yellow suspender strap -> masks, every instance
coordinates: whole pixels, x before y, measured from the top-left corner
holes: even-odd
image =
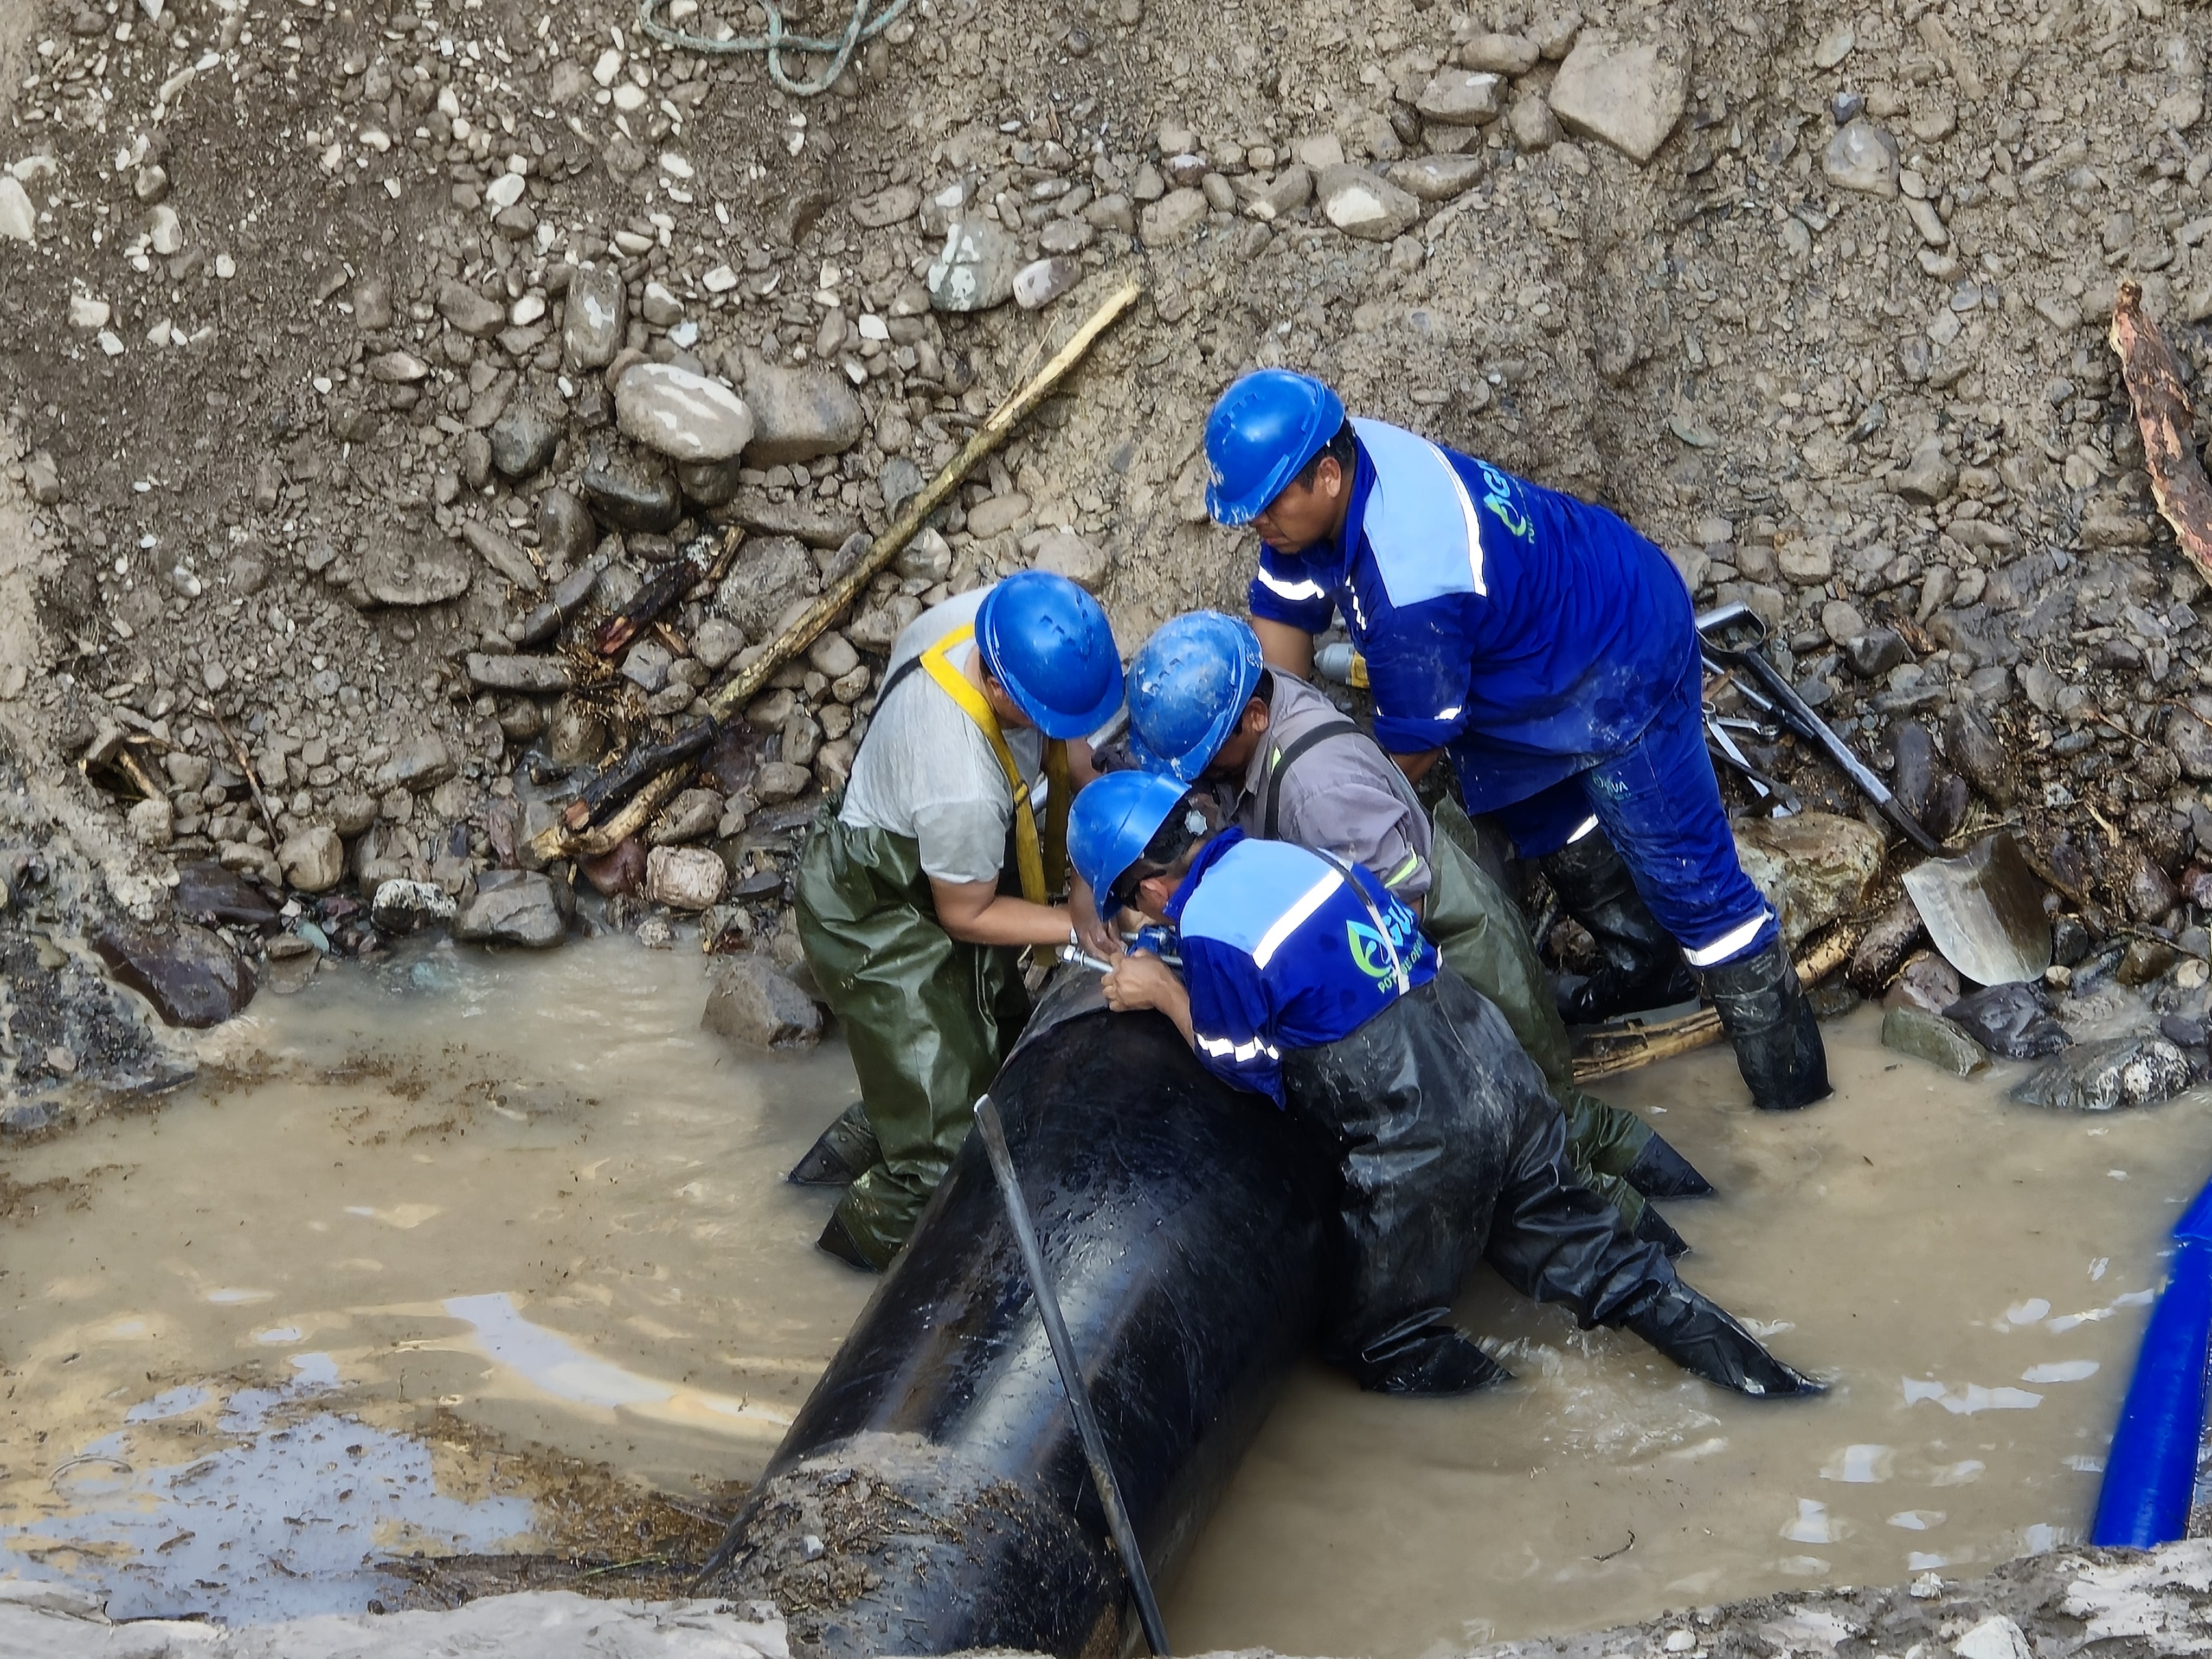
[[[1014,801],[1017,864],[1023,896],[1031,902],[1048,904],[1065,871],[1065,841],[1069,796],[1067,763],[1064,744],[1056,740],[1048,744],[1045,771],[1049,783],[1048,808],[1051,832],[1051,857],[1048,864],[1028,787],[988,701],[965,675],[948,659],[949,649],[973,639],[972,625],[951,632],[923,652],[920,661],[931,678],[953,699],[988,740],[1008,783]]]

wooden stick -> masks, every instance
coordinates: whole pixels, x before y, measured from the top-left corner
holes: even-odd
[[[691,763],[684,761],[652,780],[617,813],[605,823],[574,836],[567,844],[567,855],[577,857],[598,857],[611,850],[628,837],[639,832],[690,778],[694,769]]]
[[[2179,548],[2203,574],[2212,580],[2212,489],[2192,441],[2193,416],[2175,356],[2154,321],[2141,310],[2142,289],[2136,282],[2123,281],[2116,295],[2109,337],[2136,415],[2155,501],[2175,533]]]
[[[714,694],[706,705],[712,719],[724,721],[753,698],[783,665],[808,647],[895,558],[943,502],[1085,357],[1097,338],[1142,295],[1142,285],[1133,279],[1106,300],[1029,384],[991,415],[958,453],[906,505],[852,571],[817,597],[788,628]],[[558,820],[533,838],[533,850],[548,862],[580,850],[575,832]],[[628,808],[602,830],[632,817]],[[587,838],[599,840],[604,830],[593,830]]]
[[[215,725],[230,749],[259,809],[272,840],[272,852],[282,842],[273,814],[255,770],[242,745],[228,726],[209,704],[203,702],[198,707]]]
[[[1705,1007],[1674,1020],[1617,1032],[1602,1032],[1583,1040],[1588,1047],[1573,1060],[1574,1081],[1583,1083],[1642,1066],[1720,1042],[1724,1035],[1716,1010]],[[1855,941],[1849,929],[1833,930],[1796,964],[1801,984],[1808,988],[1844,963]]]

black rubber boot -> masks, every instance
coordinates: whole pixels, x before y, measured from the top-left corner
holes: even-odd
[[[860,1243],[847,1226],[841,1214],[834,1212],[817,1242],[818,1249],[859,1270],[872,1273],[884,1272],[884,1266],[871,1260]]]
[[[1570,1024],[1595,1024],[1623,1014],[1683,1002],[1697,994],[1697,981],[1682,957],[1678,943],[1659,923],[1637,890],[1626,866],[1601,830],[1594,830],[1539,862],[1565,909],[1593,936],[1605,961],[1597,972],[1585,980],[1562,985],[1558,994],[1560,1014]]]
[[[1705,988],[1735,1050],[1739,1068],[1757,1108],[1765,1110],[1795,1110],[1826,1097],[1832,1091],[1826,1069],[1825,1050],[1815,1015],[1804,997],[1796,971],[1779,940],[1761,953],[1705,970]]]
[[[854,1101],[823,1131],[814,1144],[788,1173],[786,1180],[793,1185],[830,1187],[848,1185],[879,1159],[880,1153],[876,1136],[866,1118],[863,1102]]]
[[[1722,1386],[1754,1396],[1818,1395],[1826,1386],[1806,1376],[1775,1358],[1724,1310],[1686,1284],[1675,1279],[1626,1316],[1607,1322],[1637,1335],[1684,1369]]]
[[[1714,1194],[1715,1188],[1675,1149],[1656,1132],[1650,1135],[1621,1176],[1629,1185],[1648,1198],[1693,1198]]]
[[[1365,1351],[1349,1367],[1364,1390],[1399,1395],[1438,1396],[1463,1394],[1510,1378],[1511,1373],[1457,1328],[1432,1323]]]
[[[1653,1204],[1646,1203],[1632,1230],[1634,1235],[1639,1241],[1658,1244],[1670,1261],[1687,1254],[1692,1248]]]

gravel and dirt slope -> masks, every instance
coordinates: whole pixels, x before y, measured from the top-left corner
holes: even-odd
[[[0,147],[0,414],[15,447],[0,493],[0,720],[33,794],[112,910],[160,922],[179,876],[216,933],[200,952],[356,953],[443,906],[418,895],[380,921],[368,903],[388,880],[424,881],[457,901],[464,936],[545,944],[569,925],[569,872],[528,871],[527,841],[599,762],[676,723],[825,580],[1120,276],[1141,276],[1149,299],[808,659],[786,669],[645,839],[592,872],[625,926],[701,912],[710,942],[793,950],[781,905],[794,836],[866,731],[872,675],[899,622],[938,595],[1035,562],[1099,586],[1129,647],[1179,607],[1238,602],[1251,550],[1204,520],[1200,423],[1225,380],[1260,362],[1312,368],[1370,410],[1613,504],[1670,548],[1704,600],[1746,599],[1771,626],[1777,658],[1939,830],[1962,841],[2009,818],[2093,937],[2135,925],[2202,949],[2212,699],[2197,669],[2205,582],[2170,550],[2102,331],[2117,276],[2132,274],[2191,362],[2212,344],[2204,15],[2162,4],[1877,3],[1842,14],[1725,1],[1468,10],[1383,0],[1351,22],[1336,8],[914,3],[820,99],[777,92],[757,60],[658,47],[624,4],[495,0],[28,0]],[[723,526],[744,541],[611,657],[590,648],[593,623]],[[1799,774],[1809,805],[1860,808],[1832,773]],[[686,27],[711,34],[753,23],[679,0]],[[223,871],[295,907],[264,917]]]

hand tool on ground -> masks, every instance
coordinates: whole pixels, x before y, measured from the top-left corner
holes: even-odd
[[[1787,679],[1763,654],[1768,632],[1763,618],[1739,600],[1702,613],[1695,620],[1705,659],[1716,673],[1736,670],[1756,679],[1777,713],[1804,738],[1820,747],[1914,844],[1927,853],[1940,852],[1940,844],[1895,798],[1886,784],[1810,708]],[[1744,645],[1731,647],[1717,643],[1717,637],[1730,629],[1747,629],[1751,636]]]
[[[1790,816],[1802,810],[1802,801],[1790,787],[1762,772],[1748,760],[1730,734],[1730,725],[1740,726],[1754,723],[1723,720],[1709,702],[1705,707],[1705,722],[1710,742],[1725,763],[1745,778],[1760,800],[1771,807],[1774,816]]]
[[[975,1103],[975,1116],[1017,1242],[1117,1551],[1121,1556],[1150,1650],[1164,1659],[1170,1650],[1160,1611],[1127,1512],[1091,1403],[1013,1164],[998,1110],[987,1092]]]

